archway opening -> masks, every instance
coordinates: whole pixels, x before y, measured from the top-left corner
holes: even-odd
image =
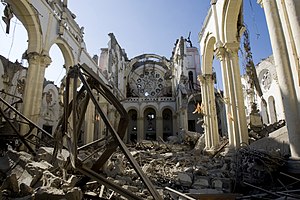
[[[270,96],[268,99],[269,110],[270,118],[270,123],[272,123],[272,124],[276,122],[277,122],[277,116],[275,104],[275,100],[273,96]]]
[[[62,53],[58,45],[54,44],[51,48],[49,53],[49,57],[50,55],[52,61],[50,65],[46,68],[45,73],[45,77],[47,81],[51,81],[52,82],[57,86],[59,86],[62,79],[65,75],[66,74],[66,70],[64,66],[64,58]]]
[[[132,109],[128,111],[129,119],[129,123],[127,131],[128,135],[128,141],[136,144],[137,140],[137,111]]]
[[[269,124],[269,117],[267,109],[267,107],[262,101],[261,104],[261,113],[262,119],[264,124]]]
[[[148,140],[156,140],[156,114],[155,110],[151,108],[147,108],[144,112],[144,119],[145,135],[145,139]]]
[[[163,116],[163,140],[166,141],[168,137],[173,135],[173,122],[172,111],[169,109],[164,109],[162,114]]]

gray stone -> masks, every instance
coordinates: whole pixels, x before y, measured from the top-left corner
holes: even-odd
[[[32,195],[34,191],[31,187],[23,183],[21,183],[20,186],[20,194],[22,197],[25,196]]]
[[[34,195],[35,199],[42,200],[60,200],[65,199],[65,193],[63,191],[56,188],[51,187],[47,187],[43,186],[44,187],[37,188]]]
[[[66,191],[64,191],[66,195],[65,196],[66,199],[69,200],[81,200],[83,198],[83,194],[80,188],[76,187],[72,187],[74,188],[71,188]]]
[[[179,173],[177,177],[178,181],[184,186],[191,186],[192,184],[192,178],[186,173]]]
[[[18,181],[16,175],[17,174],[13,174],[9,176],[4,180],[4,181],[1,187],[1,191],[6,189],[7,190],[11,191],[14,195],[15,194],[19,193],[19,188]]]
[[[206,188],[210,186],[209,181],[209,177],[197,177],[193,185],[193,187],[198,188]]]

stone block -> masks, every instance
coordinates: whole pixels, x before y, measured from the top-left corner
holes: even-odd
[[[68,200],[81,200],[83,198],[83,194],[80,188],[76,187],[72,187],[74,188],[69,188],[69,189],[64,191],[65,193],[65,199]]]
[[[32,195],[34,191],[31,187],[23,183],[21,183],[20,186],[20,194],[22,197],[30,195]]]
[[[16,175],[17,174],[13,174],[9,176],[4,180],[4,181],[0,189],[1,189],[1,191],[5,190],[9,190],[12,194],[18,194],[19,192],[19,188],[18,181]]]
[[[44,187],[37,188],[35,191],[34,195],[35,199],[42,200],[60,200],[65,199],[65,193],[63,191],[53,187],[48,187],[42,186]]]
[[[177,180],[184,186],[191,186],[192,184],[192,180],[191,176],[190,176],[186,173],[179,173],[177,177]]]
[[[210,186],[210,178],[205,176],[201,176],[199,177],[200,176],[196,177],[193,185],[194,188],[209,188]]]

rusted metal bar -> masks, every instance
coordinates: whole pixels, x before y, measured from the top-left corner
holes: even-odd
[[[0,112],[1,114],[4,118],[9,124],[12,128],[18,137],[26,147],[27,147],[31,154],[35,156],[36,154],[36,153],[32,147],[30,146],[22,135],[20,135],[19,131],[17,129],[11,121],[10,121],[1,108],[0,107]]]
[[[83,70],[91,76],[92,79],[87,79],[93,82],[94,89],[100,93],[103,93],[105,97],[107,97],[113,105],[114,105],[121,116],[118,127],[116,132],[103,112],[90,87],[88,83],[81,73],[79,71],[79,77],[82,82],[86,88],[86,89],[90,96],[94,104],[96,109],[102,118],[107,128],[111,133],[115,139],[118,145],[112,145],[114,146],[108,149],[108,154],[104,153],[105,157],[105,162],[104,161],[102,156],[102,163],[101,161],[102,166],[106,161],[116,148],[118,146],[119,146],[122,151],[125,155],[141,179],[148,189],[151,195],[157,200],[162,199],[148,177],[144,173],[123,142],[121,138],[125,135],[126,130],[129,119],[126,111],[122,105],[114,95],[110,91],[107,87],[95,73],[88,68],[84,67],[85,66],[80,66]],[[100,164],[99,162],[95,164]],[[101,156],[100,158],[99,160],[101,160]]]
[[[142,198],[137,196],[125,189],[119,186],[108,180],[92,170],[86,167],[82,166],[77,166],[77,170],[82,173],[82,174],[87,176],[95,180],[101,184],[106,186],[106,187],[111,189],[121,195],[131,200],[142,200]]]
[[[196,200],[196,199],[184,194],[177,191],[171,188],[167,187],[165,187],[165,189],[175,194],[180,196],[189,200]]]
[[[252,184],[246,182],[242,182],[246,185],[249,186],[264,192],[270,194],[274,196],[280,197],[282,196],[274,192],[269,191],[260,187],[252,185]]]
[[[44,134],[50,137],[51,138],[53,138],[53,136],[44,130],[29,119],[13,107],[1,97],[0,96],[0,101],[4,103],[7,106],[15,113],[23,119],[30,125],[36,128]]]

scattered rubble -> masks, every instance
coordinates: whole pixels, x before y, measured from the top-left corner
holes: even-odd
[[[250,199],[254,197],[297,197],[297,194],[275,192],[281,190],[285,186],[287,190],[295,189],[296,183],[291,186],[284,183],[288,177],[280,180],[281,173],[286,161],[278,152],[263,152],[248,147],[239,149],[235,154],[229,157],[219,155],[215,157],[197,152],[192,145],[180,144],[162,143],[151,141],[143,141],[129,148],[131,154],[138,162],[144,172],[150,179],[164,199],[196,199],[202,195],[218,195],[224,199]],[[35,157],[25,152],[18,152],[10,148],[0,158],[1,183],[0,194],[1,199],[97,199],[108,199],[112,197],[116,199],[124,199],[120,195],[92,180],[80,188],[75,185],[83,176],[72,169],[68,164],[68,154],[65,149],[61,157],[52,165],[51,163],[53,148],[41,147]],[[152,199],[137,173],[133,170],[125,156],[118,150],[111,157],[102,169],[102,175],[114,183],[144,199]],[[86,150],[85,154],[87,155],[93,150]],[[95,160],[97,155],[90,158]]]

